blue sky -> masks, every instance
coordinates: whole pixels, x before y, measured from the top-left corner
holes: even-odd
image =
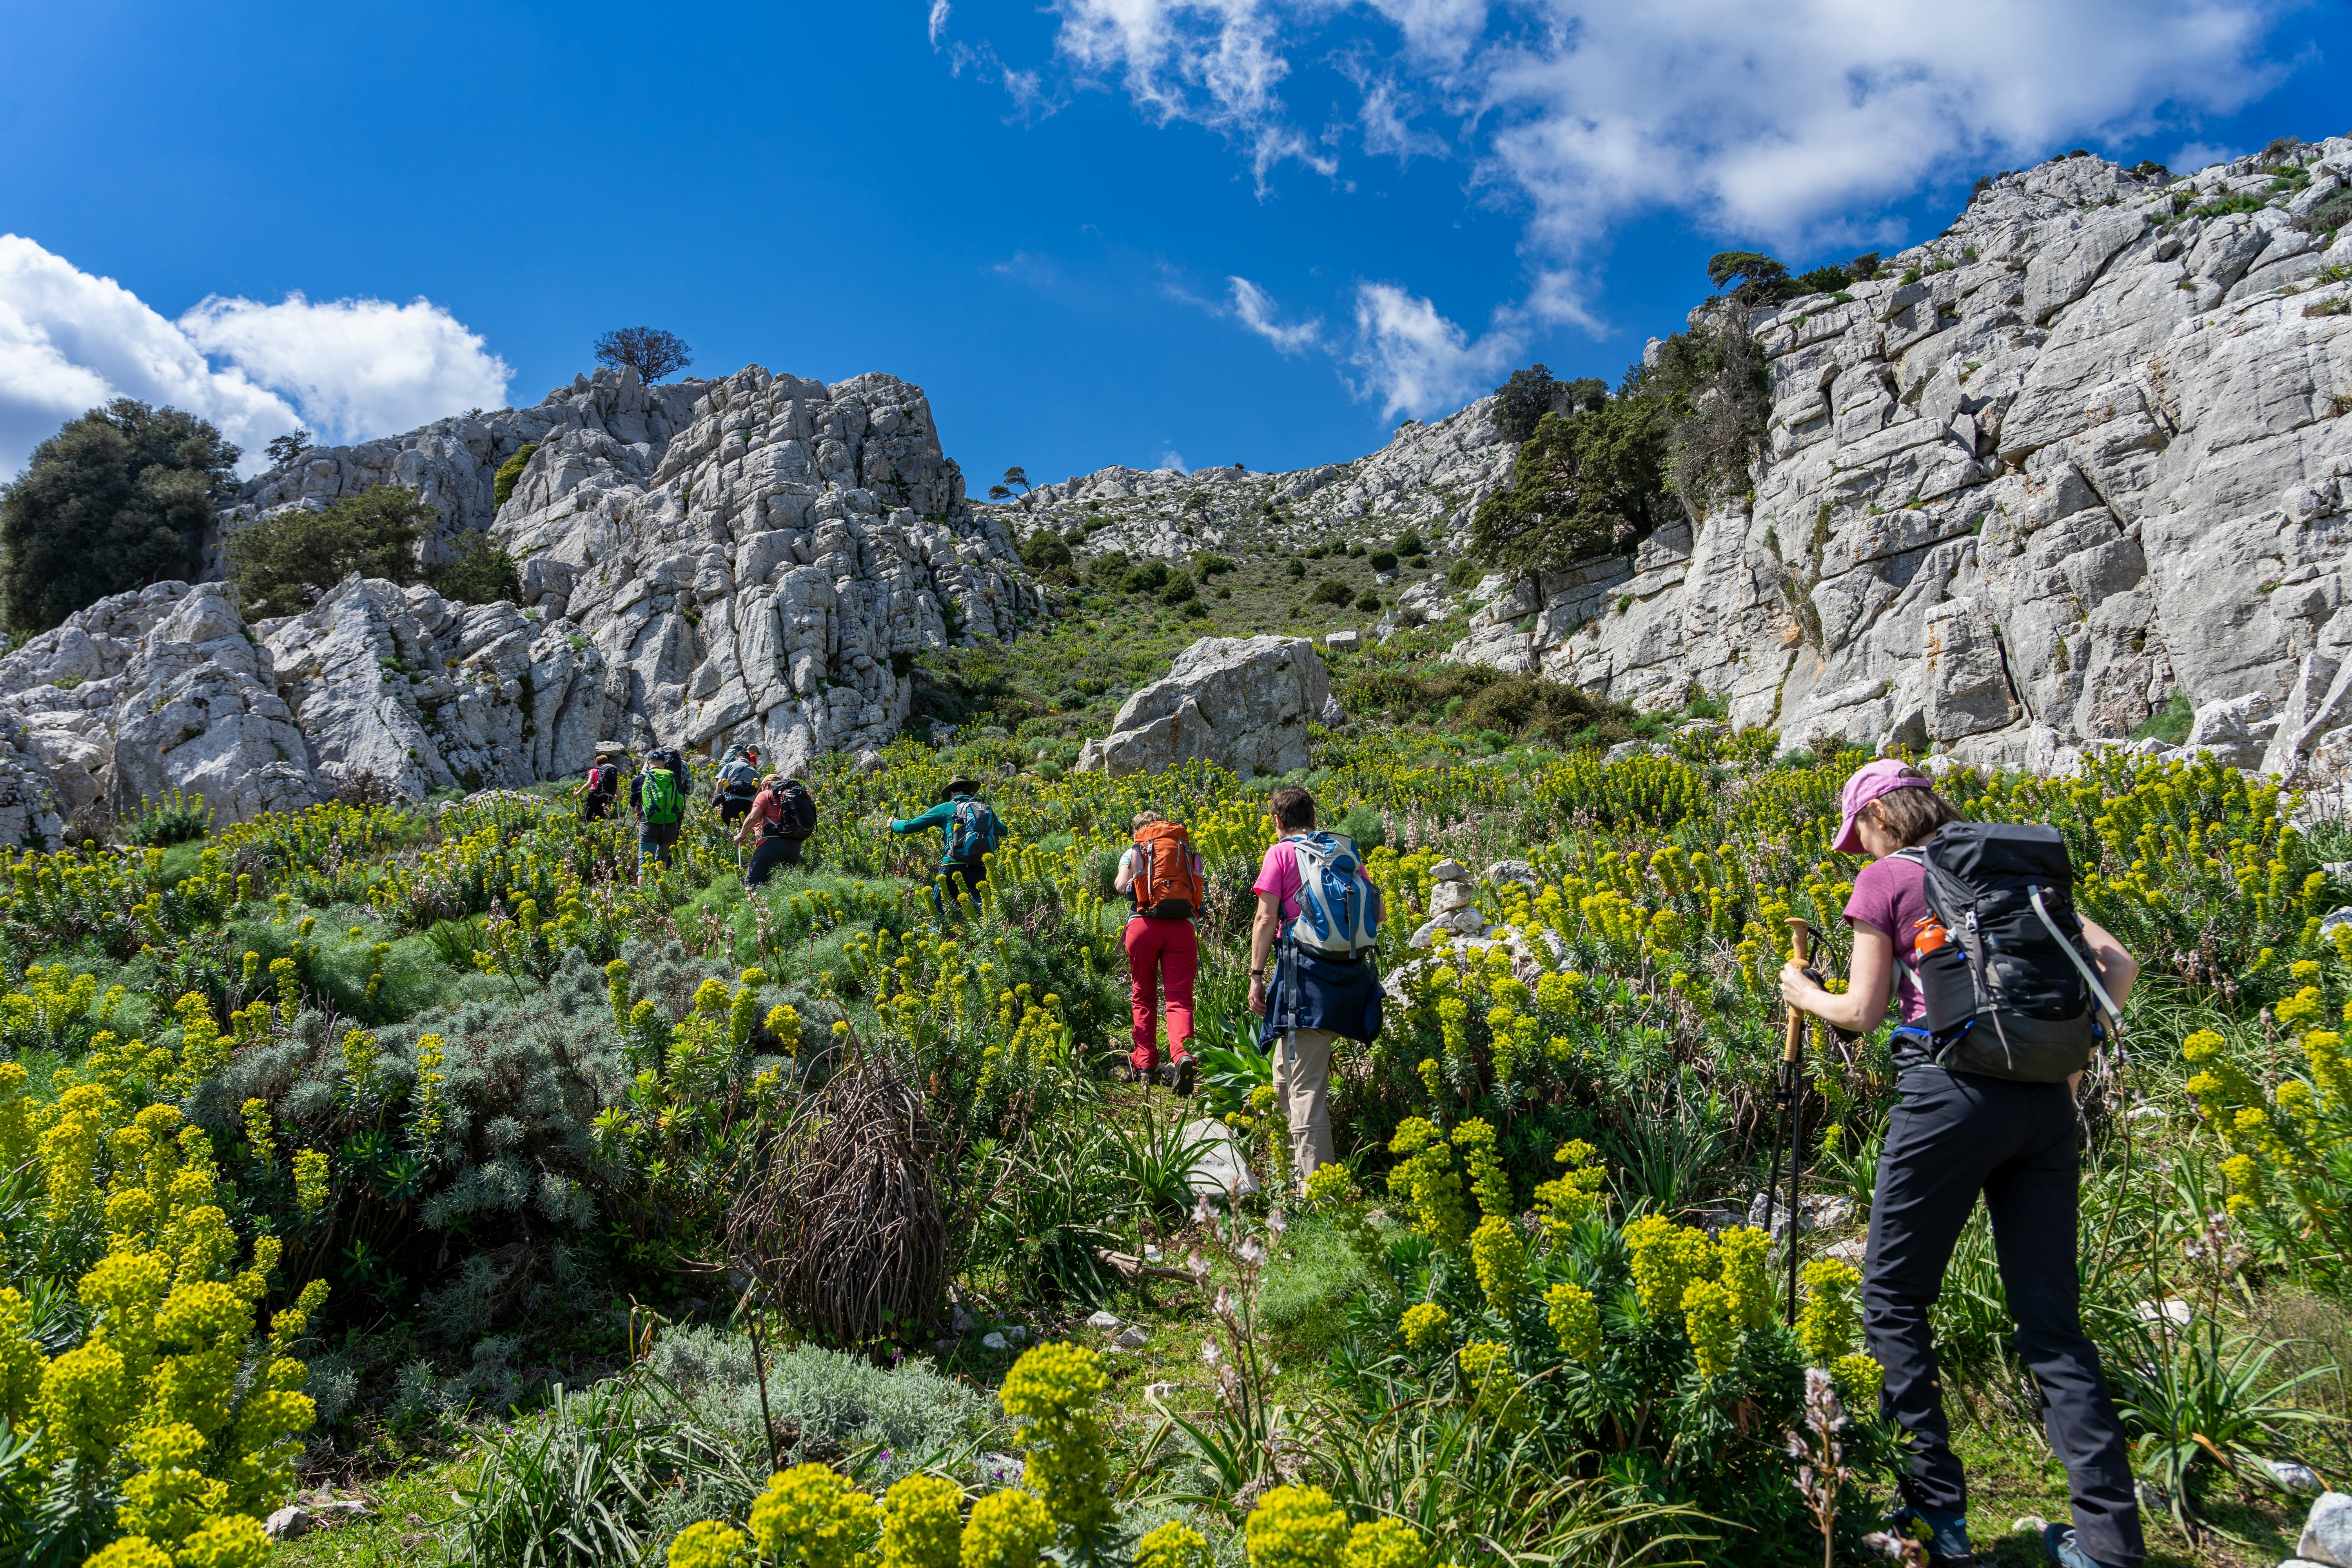
[[[1441,415],[1528,361],[1612,378],[1705,292],[1705,258],[1729,246],[1769,247],[1797,265],[1923,239],[1948,222],[1974,176],[2076,147],[2174,164],[2352,130],[2345,7],[2228,0],[1901,5],[1804,0],[1776,7],[1675,0],[1637,7],[1473,0],[1062,0],[1043,7],[963,1],[677,10],[596,5],[1,5],[0,474],[68,415],[114,391],[199,405],[254,446],[296,416],[339,438],[389,433],[475,403],[528,402],[585,366],[598,331],[643,321],[678,331],[705,374],[755,363],[830,381],[879,368],[921,383],[975,487],[1014,461],[1042,480],[1116,462],[1289,468],[1360,455],[1407,416]]]

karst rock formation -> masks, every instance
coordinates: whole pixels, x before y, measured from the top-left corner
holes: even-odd
[[[2091,155],[2066,157],[1988,184],[1944,235],[1892,258],[1880,279],[1755,313],[1747,324],[1769,357],[1771,414],[1750,497],[1647,539],[1635,553],[1491,589],[1460,655],[1661,707],[1696,683],[1727,700],[1735,723],[1770,725],[1793,743],[1817,736],[1903,742],[1985,763],[2051,768],[2087,743],[2127,737],[2174,695],[2242,719],[2200,726],[2236,742],[2235,760],[2299,775],[2323,750],[2335,762],[2352,734],[2352,619],[2344,572],[2352,528],[2352,236],[2298,222],[2352,184],[2352,139],[2286,145],[2176,182],[2142,179]]]
[[[123,813],[173,787],[202,792],[222,823],[334,796],[416,799],[432,789],[527,783],[584,769],[599,740],[695,748],[756,740],[787,770],[823,752],[885,744],[908,715],[912,657],[927,646],[1005,637],[1045,607],[999,520],[970,507],[920,388],[876,374],[828,386],[751,366],[725,380],[645,387],[626,370],[579,377],[533,407],[446,419],[404,437],[311,451],[244,486],[219,532],[289,506],[320,507],[386,482],[415,488],[441,514],[425,559],[443,559],[485,530],[520,560],[524,603],[465,606],[424,587],[348,578],[300,616],[246,625],[223,584],[169,584],[101,601],[0,663],[0,835],[53,842],[75,812],[98,802]],[[503,508],[493,500],[498,469],[533,446]]]

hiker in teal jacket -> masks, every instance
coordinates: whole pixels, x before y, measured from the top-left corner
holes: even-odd
[[[978,798],[979,783],[967,777],[950,781],[935,805],[914,818],[891,820],[890,832],[902,835],[938,826],[943,833],[942,857],[936,877],[946,880],[946,896],[974,895],[987,873],[983,858],[1005,835],[1003,825],[988,804]],[[933,893],[935,905],[945,916],[941,890],[935,879]]]

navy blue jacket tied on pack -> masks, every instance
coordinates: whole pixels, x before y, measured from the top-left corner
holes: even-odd
[[[1367,1043],[1378,1038],[1382,1026],[1382,994],[1376,964],[1369,955],[1351,962],[1320,957],[1286,942],[1276,944],[1276,962],[1268,986],[1266,1011],[1260,1030],[1260,1046],[1270,1047],[1284,1032],[1294,1029],[1326,1029],[1348,1039]]]

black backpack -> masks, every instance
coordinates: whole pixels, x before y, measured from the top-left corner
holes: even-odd
[[[618,772],[616,767],[610,763],[600,763],[592,768],[591,784],[592,793],[609,799],[617,794]]]
[[[776,836],[793,840],[804,840],[813,835],[817,823],[817,809],[812,795],[798,784],[785,785],[779,800],[781,821],[772,828]]]
[[[1937,1062],[1947,1068],[2024,1082],[2056,1083],[2088,1067],[2100,1037],[2102,1014],[2114,1030],[2114,1010],[2098,981],[2073,900],[2070,854],[2058,829],[2040,825],[1959,822],[1944,825],[1923,847],[1901,852],[1922,866],[1927,901],[1949,939],[1915,964]]]

